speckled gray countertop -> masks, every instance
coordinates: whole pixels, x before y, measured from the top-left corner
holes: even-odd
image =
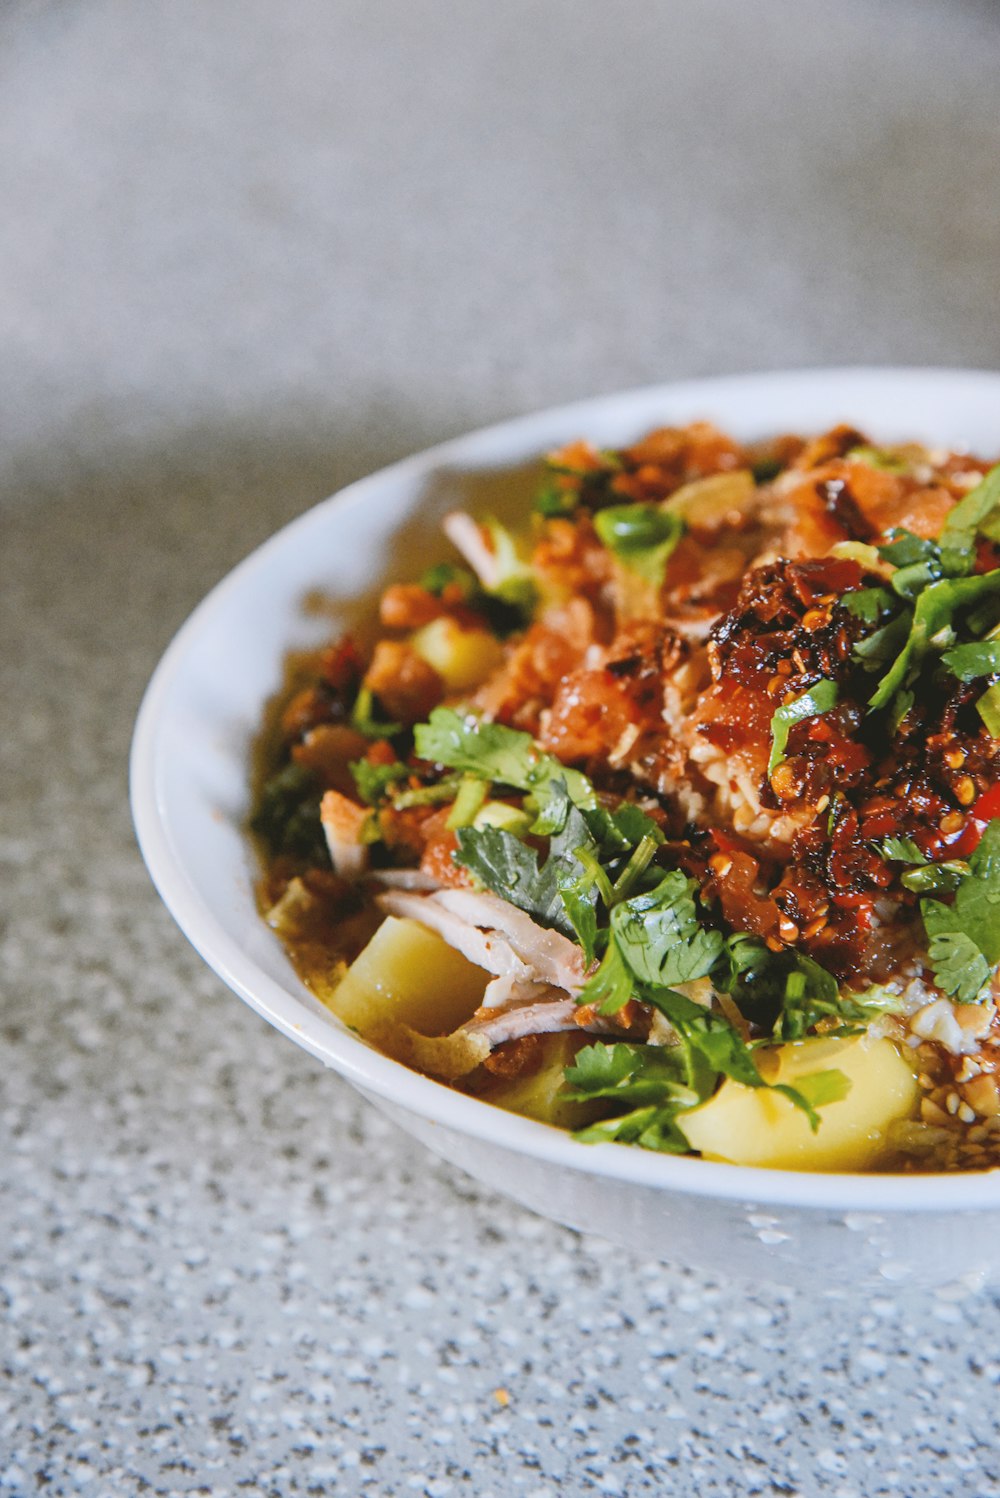
[[[768,1494],[862,1498],[1000,1493],[1000,1306],[994,1297],[885,1295],[860,1302],[706,1282],[548,1225],[438,1164],[230,996],[191,953],[158,903],[135,852],[126,803],[125,753],[142,686],[168,637],[203,592],[274,527],[349,479],[434,439],[535,406],[672,376],[845,361],[998,365],[1000,19],[991,0],[690,0],[322,3],[8,0],[0,19],[0,526],[0,857],[3,997],[0,1093],[0,1494],[343,1495]]]

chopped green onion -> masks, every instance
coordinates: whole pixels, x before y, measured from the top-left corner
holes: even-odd
[[[454,830],[471,824],[485,801],[489,783],[467,774],[461,782],[452,810],[447,819],[446,825],[449,830]]]
[[[1000,739],[1000,683],[995,683],[979,698],[976,704],[977,710],[990,735],[996,739]]]
[[[662,582],[668,559],[684,532],[684,521],[677,515],[652,504],[638,504],[609,507],[597,513],[594,523],[599,537],[605,546],[619,557],[626,566],[657,587]]]
[[[785,751],[790,731],[795,724],[828,711],[836,704],[838,693],[837,684],[830,680],[823,679],[798,697],[778,708],[771,719],[772,748],[768,764],[768,776],[785,757]]]

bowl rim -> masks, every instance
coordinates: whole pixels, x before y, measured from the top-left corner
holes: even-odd
[[[157,770],[157,748],[164,730],[170,692],[207,624],[225,611],[231,597],[312,526],[320,512],[353,508],[387,482],[404,482],[442,464],[489,458],[491,449],[531,438],[534,429],[579,420],[581,433],[593,415],[624,411],[637,402],[728,399],[796,380],[813,386],[893,382],[903,396],[906,387],[993,387],[1000,408],[1000,372],[922,367],[847,366],[763,372],[662,383],[563,404],[485,426],[435,445],[360,478],[292,519],[229,571],[200,602],[172,638],[148,682],[138,713],[129,758],[130,803],[139,848],[155,887],[183,934],[226,985],[277,1029],[360,1088],[448,1130],[576,1173],[681,1195],[826,1212],[900,1213],[1000,1209],[1000,1171],[903,1175],[793,1171],[727,1164],[609,1144],[584,1145],[562,1131],[466,1096],[383,1055],[336,1020],[309,1007],[307,990],[277,983],[231,938],[199,893],[170,837],[169,810]]]

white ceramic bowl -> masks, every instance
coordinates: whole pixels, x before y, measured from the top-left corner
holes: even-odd
[[[227,984],[279,1030],[336,1070],[430,1149],[541,1213],[663,1259],[719,1273],[818,1284],[983,1282],[1000,1279],[1000,1173],[923,1177],[805,1174],[728,1166],[612,1145],[586,1146],[553,1129],[460,1095],[378,1054],[329,1015],[303,986],[254,906],[255,859],[245,835],[249,749],[267,697],[279,685],[286,650],[328,637],[335,626],[303,611],[303,598],[313,589],[330,596],[347,621],[386,577],[413,578],[426,561],[447,552],[436,523],[458,500],[481,512],[512,513],[530,491],[527,474],[539,453],[581,435],[602,446],[621,446],[658,425],[708,418],[745,440],[784,431],[814,432],[846,420],[882,441],[913,439],[1000,453],[1000,374],[915,370],[845,370],[756,375],[671,385],[601,398],[513,421],[452,441],[362,480],[295,520],[234,570],[196,610],[169,647],[148,688],[137,723],[131,761],[132,804],[141,849],[158,890],[188,939]]]

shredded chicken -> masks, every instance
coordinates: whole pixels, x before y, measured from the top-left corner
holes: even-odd
[[[320,808],[320,818],[335,872],[343,878],[354,881],[360,878],[367,868],[369,859],[369,847],[362,839],[369,814],[367,809],[336,790],[327,790],[323,797]]]
[[[462,919],[480,928],[500,932],[541,979],[570,993],[578,992],[583,982],[585,965],[581,949],[560,933],[542,928],[526,914],[507,902],[492,894],[459,889],[449,889],[440,892],[434,899]]]
[[[501,581],[498,559],[487,543],[482,528],[470,515],[460,510],[446,515],[442,526],[444,533],[468,563],[485,589],[494,590]]]
[[[497,1010],[540,1001],[550,990],[552,986],[541,982],[530,981],[526,982],[507,976],[499,976],[492,979],[486,987],[481,1008],[487,1010]],[[564,990],[554,990],[560,997],[564,996]]]
[[[451,946],[468,958],[470,962],[499,977],[510,977],[526,982],[534,981],[535,973],[517,954],[511,944],[495,931],[482,931],[459,918],[439,903],[437,896],[426,896],[403,891],[389,890],[377,897],[377,904],[388,913],[413,919],[435,931]]]

